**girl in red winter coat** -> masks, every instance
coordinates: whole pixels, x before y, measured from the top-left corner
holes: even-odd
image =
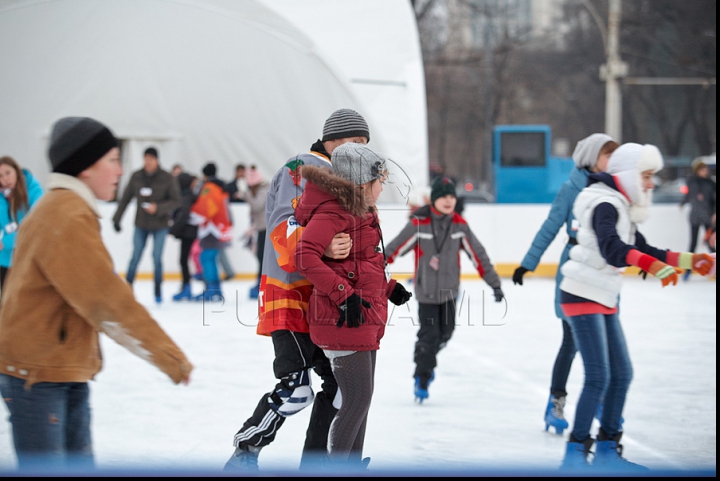
[[[309,166],[302,167],[302,175],[308,182],[295,213],[297,220],[305,229],[297,246],[295,260],[298,271],[313,284],[314,289],[309,301],[307,316],[312,341],[322,349],[330,360],[333,373],[339,385],[339,410],[331,425],[328,441],[328,451],[332,461],[360,465],[368,413],[373,391],[376,354],[387,323],[388,300],[399,306],[412,297],[402,285],[386,276],[384,251],[381,247],[382,237],[375,204],[382,190],[386,172],[385,159],[362,144],[348,143],[335,148],[332,154],[333,171]],[[341,261],[324,258],[323,254],[334,236],[342,232],[349,234],[352,241],[351,254]]]

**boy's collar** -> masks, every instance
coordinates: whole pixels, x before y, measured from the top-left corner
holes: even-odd
[[[98,207],[97,200],[93,192],[86,184],[76,177],[59,173],[51,173],[49,179],[48,186],[48,190],[61,189],[71,190],[82,198],[94,212],[98,218],[101,217]]]

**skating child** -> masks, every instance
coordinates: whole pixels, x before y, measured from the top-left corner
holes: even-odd
[[[618,303],[623,275],[620,269],[632,264],[660,279],[663,286],[677,283],[679,268],[692,269],[704,276],[709,273],[714,263],[708,254],[677,253],[658,249],[649,245],[636,226],[648,218],[653,186],[653,175],[663,167],[662,155],[655,146],[629,143],[621,146],[611,155],[606,173],[590,174],[589,184],[577,197],[572,211],[579,223],[577,238],[578,244],[570,250],[570,259],[562,267],[563,279],[560,286],[562,311],[572,328],[575,341],[583,359],[585,378],[563,464],[563,468],[580,469],[588,466],[588,452],[594,441],[590,436],[591,425],[602,396],[604,401],[593,466],[618,471],[646,469],[622,458],[620,440],[622,436],[621,417],[633,371],[618,314]]]
[[[415,397],[420,403],[428,397],[428,387],[434,376],[437,354],[447,343],[451,337],[455,326],[455,301],[458,295],[460,276],[460,250],[465,251],[474,264],[480,275],[493,289],[496,302],[500,302],[504,297],[501,287],[501,282],[482,245],[470,229],[465,219],[455,212],[457,198],[454,184],[448,178],[437,178],[433,184],[431,194],[431,204],[417,209],[411,220],[401,232],[387,247],[388,263],[393,262],[395,258],[414,250],[416,258],[416,269],[414,277],[415,295],[419,304],[419,317],[420,327],[415,348]]]
[[[319,167],[304,166],[301,174],[308,182],[296,211],[296,218],[305,229],[296,249],[295,262],[298,269],[314,286],[307,312],[311,340],[330,358],[332,371],[338,384],[341,399],[339,409],[332,422],[328,438],[328,450],[332,461],[358,466],[361,459],[368,413],[373,392],[376,353],[387,322],[388,299],[397,305],[405,304],[411,296],[402,285],[386,277],[384,254],[381,249],[382,237],[375,204],[381,192],[386,174],[385,159],[362,144],[348,143],[337,147],[332,154],[333,172]],[[327,259],[323,254],[335,235],[341,232],[348,233],[353,242],[350,256],[339,261]]]
[[[212,162],[208,162],[203,168],[204,182],[196,199],[190,211],[190,223],[198,226],[197,234],[202,251],[200,257],[206,289],[194,298],[198,301],[223,301],[217,262],[219,253],[232,240],[232,227],[229,214],[229,196],[224,189],[225,184],[216,177],[216,165]]]
[[[577,350],[574,343],[570,326],[566,320],[560,306],[560,283],[562,279],[561,267],[568,260],[570,249],[577,244],[576,236],[577,228],[574,224],[572,209],[576,197],[587,184],[587,179],[590,174],[605,171],[611,153],[619,146],[609,135],[596,133],[578,142],[572,157],[576,167],[571,171],[569,180],[562,185],[552,204],[549,215],[536,235],[529,250],[512,276],[514,284],[523,285],[523,277],[525,273],[534,271],[539,263],[542,256],[564,224],[569,238],[561,256],[556,275],[555,313],[562,321],[563,339],[553,367],[550,393],[544,417],[546,431],[552,425],[560,435],[568,426],[563,412],[567,394],[566,386],[572,363]]]

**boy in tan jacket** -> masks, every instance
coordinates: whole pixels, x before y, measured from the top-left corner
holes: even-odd
[[[19,230],[12,274],[8,277],[0,309],[0,390],[10,412],[14,444],[20,468],[77,467],[93,467],[88,381],[100,371],[102,363],[98,333],[103,332],[121,345],[166,373],[174,383],[188,382],[192,366],[183,353],[135,299],[130,286],[115,273],[111,258],[102,241],[96,200],[113,200],[122,171],[116,139],[107,127],[90,118],[68,117],[56,121],[51,134],[49,156],[53,169],[46,194],[36,205]]]

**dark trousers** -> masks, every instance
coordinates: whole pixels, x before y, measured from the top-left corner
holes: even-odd
[[[577,351],[573,337],[571,325],[564,319],[562,319],[563,337],[561,345],[556,358],[552,373],[551,388],[551,393],[557,397],[567,396],[566,386],[573,360]]]
[[[694,253],[698,243],[700,227],[704,227],[705,231],[709,230],[710,226],[706,224],[698,223],[691,223],[691,237],[690,241],[689,252]]]
[[[323,351],[312,343],[309,334],[280,330],[272,333],[272,339],[275,351],[275,359],[273,365],[274,376],[279,380],[293,373],[313,369],[322,379],[321,391],[316,394],[314,401],[303,452],[303,458],[316,456],[327,452],[328,431],[337,411],[331,404],[337,392],[337,383],[333,375],[330,363]],[[272,409],[268,401],[277,391],[287,387],[280,381],[273,391],[263,394],[252,416],[246,421],[236,437],[243,445],[261,447],[270,444],[286,418]]]
[[[449,301],[441,305],[419,303],[419,316],[420,328],[417,335],[414,358],[416,366],[415,376],[429,377],[437,364],[437,354],[451,338],[455,327],[455,301]]]
[[[266,230],[262,230],[257,232],[256,251],[256,256],[259,263],[258,272],[257,283],[259,287],[262,272],[263,258],[264,253],[265,243]]]
[[[195,240],[194,238],[191,239],[183,238],[181,240],[180,252],[180,256],[179,260],[181,268],[182,276],[182,282],[184,286],[190,284],[189,258],[192,245]]]
[[[0,391],[9,410],[13,436],[13,441],[20,469],[86,469],[94,466],[90,428],[91,421],[89,401],[89,388],[87,383],[58,383],[42,382],[32,385],[29,390],[25,389],[25,380],[0,373]]]

